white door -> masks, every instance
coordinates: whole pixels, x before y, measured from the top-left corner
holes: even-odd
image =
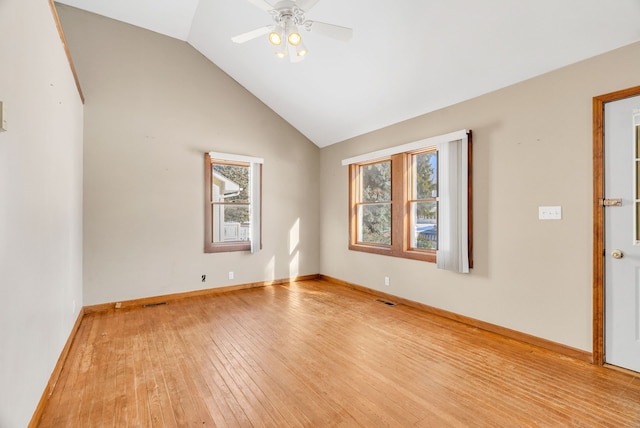
[[[605,205],[615,199],[621,198],[621,206],[606,206],[605,212],[605,361],[610,364],[640,372],[640,133],[640,96],[633,97],[605,104],[604,118],[605,174]]]

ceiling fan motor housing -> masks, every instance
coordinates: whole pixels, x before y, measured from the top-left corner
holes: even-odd
[[[305,12],[294,4],[293,2],[288,1],[284,1],[277,4],[271,12],[275,23],[280,26],[291,24],[298,26],[304,26],[305,22]]]

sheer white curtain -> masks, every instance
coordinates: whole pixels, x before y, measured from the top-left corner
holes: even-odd
[[[437,264],[437,268],[462,273],[469,273],[468,241],[468,136],[458,140],[438,143],[439,168],[438,175],[439,194],[438,203],[439,208]]]
[[[251,254],[256,253],[260,251],[261,229],[261,164],[256,162],[252,162],[250,170],[251,202],[250,200],[251,212],[250,219],[251,217]]]

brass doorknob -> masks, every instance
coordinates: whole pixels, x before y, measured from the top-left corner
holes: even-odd
[[[624,255],[622,251],[617,249],[615,250],[613,250],[611,254],[613,258],[618,259],[622,259]]]

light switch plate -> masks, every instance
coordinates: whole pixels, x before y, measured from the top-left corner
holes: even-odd
[[[558,220],[562,219],[562,210],[561,206],[539,206],[539,220]]]

